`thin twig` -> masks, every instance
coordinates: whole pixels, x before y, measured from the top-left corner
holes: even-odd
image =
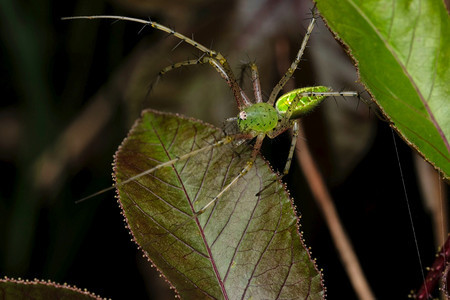
[[[343,227],[333,202],[327,189],[323,179],[313,159],[305,141],[300,138],[297,142],[297,157],[299,161],[312,192],[322,212],[332,237],[333,241],[341,259],[343,265],[350,279],[350,281],[359,299],[369,300],[376,299],[366,279],[352,245]],[[302,126],[299,134],[304,136]]]

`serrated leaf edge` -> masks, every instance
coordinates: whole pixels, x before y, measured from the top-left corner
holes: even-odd
[[[276,174],[278,182],[280,183],[290,202],[293,211],[296,217],[296,230],[301,243],[314,267],[320,277],[320,281],[323,294],[322,299],[326,300],[326,289],[322,269],[318,269],[316,259],[313,259],[311,253],[311,248],[306,246],[302,231],[299,230],[301,226],[300,221],[301,215],[298,214],[297,210],[286,184],[282,181],[278,173],[275,172],[269,162],[260,154],[258,154],[272,172]],[[141,116],[135,122],[129,131],[126,138],[122,142],[118,149],[114,155],[113,170],[112,176],[115,184],[117,184],[116,171],[117,161],[117,157],[122,147],[126,142],[130,135],[139,124],[144,114],[149,112],[160,115],[176,116],[185,120],[194,121],[211,128],[218,129],[218,128],[204,121],[189,117],[176,113],[163,112],[152,109],[146,109],[141,112]],[[145,250],[138,243],[131,229],[127,218],[124,212],[123,206],[120,200],[120,194],[118,189],[116,189],[116,197],[125,223],[125,227],[129,232],[132,238],[131,240],[137,245],[137,248],[143,252],[143,256],[150,262],[151,266],[155,268],[160,274],[161,277],[168,283],[170,287],[175,293],[175,297],[182,299],[176,288],[160,269],[156,266]]]

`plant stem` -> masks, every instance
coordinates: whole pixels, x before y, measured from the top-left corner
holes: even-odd
[[[333,202],[315,162],[312,157],[306,142],[302,139],[297,139],[297,146],[297,157],[314,196],[322,212],[332,237],[333,241],[338,252],[342,263],[350,279],[350,281],[359,299],[368,300],[376,299],[366,279],[348,236],[343,227]],[[301,126],[300,133],[302,137],[303,128]]]
[[[440,251],[437,255],[435,260],[426,277],[421,287],[417,293],[416,292],[415,298],[420,300],[425,299],[430,299],[431,293],[435,288],[441,278],[445,275],[446,269],[449,263],[450,251],[450,235],[448,235],[446,241],[443,245]],[[444,291],[444,293],[448,293],[448,291]],[[444,288],[446,286],[443,284]]]

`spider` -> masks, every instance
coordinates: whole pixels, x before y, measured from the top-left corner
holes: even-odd
[[[63,20],[72,19],[109,19],[130,21],[140,23],[168,33],[200,50],[202,54],[199,58],[182,61],[171,65],[159,72],[158,79],[169,71],[182,67],[199,64],[210,64],[228,84],[232,91],[238,106],[239,112],[236,117],[227,119],[227,122],[235,122],[238,128],[238,134],[228,136],[209,146],[194,151],[161,164],[134,176],[120,183],[77,201],[80,202],[97,195],[130,182],[140,177],[151,173],[163,167],[169,166],[180,160],[186,159],[200,152],[229,143],[233,140],[242,141],[255,140],[251,156],[241,171],[210,201],[197,211],[196,216],[204,213],[207,208],[213,204],[241,178],[245,176],[252,167],[260,150],[266,136],[272,139],[289,129],[292,128],[292,138],[289,152],[282,175],[286,175],[289,171],[299,131],[299,118],[310,111],[328,96],[359,97],[358,93],[353,91],[343,92],[333,92],[330,88],[323,86],[306,87],[290,91],[278,98],[278,95],[288,81],[292,77],[300,62],[307,44],[316,22],[317,16],[313,9],[312,17],[296,57],[286,72],[272,91],[267,102],[263,101],[257,65],[249,62],[253,89],[254,101],[250,100],[238,83],[226,58],[219,52],[210,49],[188,37],[169,28],[153,21],[127,17],[106,15],[94,16],[79,16],[63,18]]]

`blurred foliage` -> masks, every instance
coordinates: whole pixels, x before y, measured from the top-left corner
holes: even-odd
[[[234,1],[64,1],[23,1],[1,0],[0,4],[1,62],[1,86],[3,94],[0,115],[0,164],[2,172],[0,195],[0,275],[39,278],[74,284],[106,297],[124,298],[131,289],[136,298],[170,298],[173,294],[132,243],[111,193],[78,205],[73,202],[111,184],[111,164],[113,154],[141,109],[147,107],[186,114],[220,126],[224,119],[235,114],[236,105],[226,84],[214,70],[206,66],[197,66],[171,72],[149,92],[150,85],[162,68],[174,62],[198,56],[198,51],[186,45],[175,47],[179,42],[162,33],[132,23],[101,21],[60,21],[62,16],[106,14],[146,17],[172,27],[223,53],[238,73],[241,62],[256,61],[259,67],[263,91],[268,93],[287,67],[280,66],[280,57],[293,57],[298,48],[307,23],[309,2],[300,0]],[[411,288],[421,284],[416,263],[417,253],[412,244],[412,236],[390,130],[387,125],[370,116],[369,109],[352,100],[330,100],[303,120],[308,142],[329,184],[339,212],[352,239],[365,271],[378,296],[389,290],[392,298],[404,297]],[[308,189],[298,168],[293,166],[286,182],[303,215],[303,228],[307,245],[312,247],[319,266],[325,270],[325,281],[330,299],[345,294],[349,300],[354,296],[330,240],[328,232],[310,196],[304,193]],[[308,52],[295,77],[295,86],[327,85],[336,89],[359,90],[355,70],[322,24],[314,31]],[[430,264],[434,252],[429,219],[421,204],[409,147],[397,141],[422,255],[426,266]],[[264,153],[276,168],[282,168],[289,148],[289,139],[282,137],[266,144]],[[316,58],[324,53],[329,60],[325,66]]]

